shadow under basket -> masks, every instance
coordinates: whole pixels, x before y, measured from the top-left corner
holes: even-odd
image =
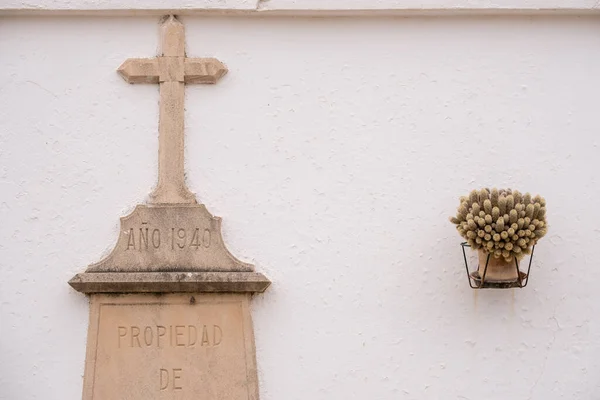
[[[488,267],[494,262],[491,258],[491,254],[487,254],[484,264],[482,258],[477,270],[470,273],[465,248],[471,247],[467,242],[463,242],[461,245],[463,253],[466,271],[469,284],[472,289],[485,289],[490,288],[497,289],[524,288],[528,284],[535,246],[533,246],[529,260],[527,273],[520,271],[519,266],[519,261],[514,258],[514,266],[515,270],[513,274],[514,278],[493,281],[489,280],[486,281],[486,276],[488,272]],[[483,270],[481,273],[480,271],[483,266]]]

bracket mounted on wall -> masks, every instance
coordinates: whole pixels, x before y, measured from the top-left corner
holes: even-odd
[[[497,289],[522,288],[526,287],[528,283],[530,275],[530,271],[534,253],[535,245],[532,248],[529,260],[528,268],[526,273],[519,270],[519,262],[515,258],[515,264],[517,279],[515,280],[499,282],[490,282],[485,280],[490,260],[491,254],[488,254],[482,274],[477,270],[470,273],[465,248],[468,247],[472,247],[466,242],[461,243],[467,276],[469,284],[472,289],[486,289],[490,288]]]

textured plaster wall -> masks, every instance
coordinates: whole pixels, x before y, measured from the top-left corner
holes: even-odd
[[[600,399],[600,305],[598,257],[599,184],[600,20],[592,18],[505,18],[389,19],[300,19],[186,18],[189,56],[219,56],[231,70],[218,86],[195,86],[187,88],[187,165],[189,185],[214,214],[224,217],[224,237],[233,253],[254,264],[274,281],[271,289],[252,300],[262,400],[323,399]],[[157,45],[157,19],[13,18],[0,21],[0,399],[78,399],[81,391],[88,312],[87,298],[69,288],[67,280],[111,249],[117,238],[118,218],[143,201],[156,180],[158,92],[156,86],[126,85],[114,71],[125,58],[153,56]],[[550,233],[537,249],[530,286],[523,290],[474,292],[467,287],[458,236],[446,218],[454,212],[458,196],[483,185],[509,186],[546,195],[549,206]]]

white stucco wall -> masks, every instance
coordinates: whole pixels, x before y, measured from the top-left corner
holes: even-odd
[[[330,399],[600,399],[600,303],[598,259],[599,181],[600,20],[566,17],[330,19],[186,18],[189,56],[217,56],[231,71],[217,86],[194,86],[187,88],[187,165],[189,185],[214,214],[223,217],[224,238],[235,255],[253,263],[273,280],[272,288],[252,301],[262,400]],[[44,18],[0,18],[0,399],[78,399],[81,391],[88,312],[87,299],[67,286],[67,280],[111,249],[117,238],[118,219],[144,200],[156,180],[158,88],[124,83],[114,70],[125,58],[153,56],[157,45],[157,18]],[[447,219],[457,206],[457,197],[478,186],[509,186],[542,194],[548,200],[550,232],[537,248],[530,285],[522,290],[474,292],[466,284],[459,237]]]

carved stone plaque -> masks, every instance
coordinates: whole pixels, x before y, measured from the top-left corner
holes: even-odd
[[[86,363],[86,377],[83,400],[114,400],[133,399],[156,400],[258,400],[258,394],[253,332],[248,306],[248,294],[187,294],[133,295],[93,295],[91,305],[88,351]]]
[[[166,205],[152,206],[138,205],[134,211],[128,216],[121,218],[120,234],[116,247],[108,257],[100,262],[89,267],[87,272],[166,271],[239,271],[253,272],[253,266],[239,261],[226,249],[221,236],[221,219],[211,215],[204,205]]]
[[[271,282],[262,274],[254,271],[253,265],[240,261],[227,250],[221,235],[221,219],[210,214],[203,204],[175,205],[162,205],[138,205],[130,215],[122,218],[119,238],[113,251],[103,260],[90,266],[85,273],[77,274],[69,283],[77,290],[88,293],[178,292],[263,292]]]

